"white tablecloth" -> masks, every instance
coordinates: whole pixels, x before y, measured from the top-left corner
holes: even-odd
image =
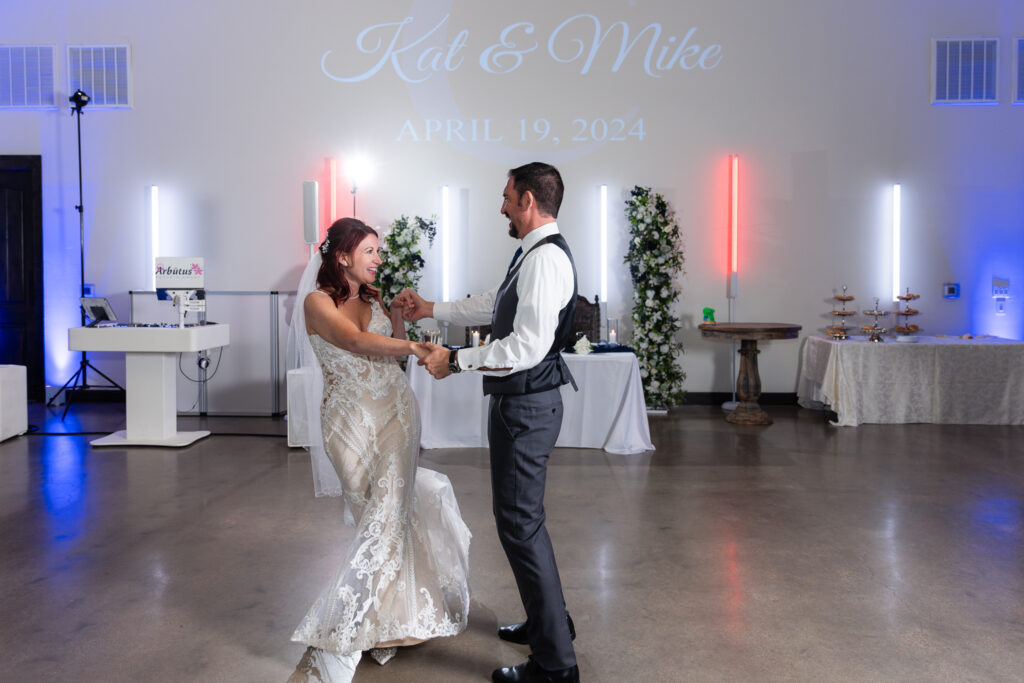
[[[609,453],[632,454],[654,449],[651,440],[637,357],[631,353],[605,353],[585,355],[563,354],[580,390],[575,392],[570,384],[561,388],[564,410],[563,421],[556,447],[602,448]],[[423,448],[466,447],[486,447],[488,401],[482,392],[482,376],[478,373],[460,373],[436,382],[412,357],[407,366],[407,375],[419,402],[423,426],[421,444]]]
[[[918,343],[900,343],[889,340],[879,344],[856,339],[839,341],[820,337],[808,337],[803,347],[798,384],[798,398],[801,405],[807,407],[830,406],[838,415],[837,425],[848,426],[871,423],[1024,424],[1024,343],[995,338],[964,339],[945,337],[920,337]]]

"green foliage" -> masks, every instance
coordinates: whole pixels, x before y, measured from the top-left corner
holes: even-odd
[[[680,295],[675,275],[684,273],[684,257],[679,228],[673,211],[661,194],[636,185],[626,203],[625,215],[630,225],[631,240],[625,261],[628,265],[634,286],[632,317],[634,327],[633,342],[639,361],[647,405],[651,407],[667,407],[681,403],[685,395],[682,385],[686,375],[677,363],[677,356],[684,352],[682,343],[674,339],[680,328],[678,320],[670,311]]]
[[[376,287],[380,290],[382,299],[388,304],[405,288],[418,289],[424,261],[419,245],[421,235],[427,237],[428,245],[432,246],[437,230],[435,215],[428,219],[416,216],[411,219],[404,215],[393,222],[381,248],[381,257],[383,262],[377,271]],[[420,341],[419,332],[417,323],[407,323],[406,329],[409,340]]]

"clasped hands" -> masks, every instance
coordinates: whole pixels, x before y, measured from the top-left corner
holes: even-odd
[[[449,350],[442,346],[428,342],[419,342],[414,345],[413,353],[418,357],[418,365],[424,366],[435,379],[442,379],[451,374],[448,368]],[[404,319],[411,322],[427,317],[431,317],[433,310],[433,303],[425,300],[417,293],[410,289],[405,289],[396,296],[391,305],[393,311],[397,308],[401,310]]]

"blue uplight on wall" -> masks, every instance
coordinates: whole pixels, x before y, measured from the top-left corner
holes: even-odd
[[[56,228],[47,229],[44,224],[44,323],[45,375],[47,384],[60,386],[73,374],[77,361],[76,354],[68,349],[68,329],[81,326],[79,297],[80,291],[77,226],[58,224]],[[65,247],[69,244],[73,245],[74,253]]]

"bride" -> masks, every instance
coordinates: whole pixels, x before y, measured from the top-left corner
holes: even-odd
[[[418,466],[420,421],[416,398],[395,358],[428,353],[425,346],[407,340],[400,309],[387,312],[372,284],[381,261],[377,233],[356,218],[342,218],[329,227],[326,238],[303,275],[292,323],[292,363],[314,370],[306,375],[308,426],[316,495],[344,495],[347,520],[355,521],[355,536],[338,570],[294,632],[291,639],[309,646],[295,673],[332,674],[330,680],[349,680],[363,650],[382,664],[395,655],[396,648],[462,632],[467,625],[469,603],[467,576],[470,533],[461,517],[450,482],[445,475]]]

